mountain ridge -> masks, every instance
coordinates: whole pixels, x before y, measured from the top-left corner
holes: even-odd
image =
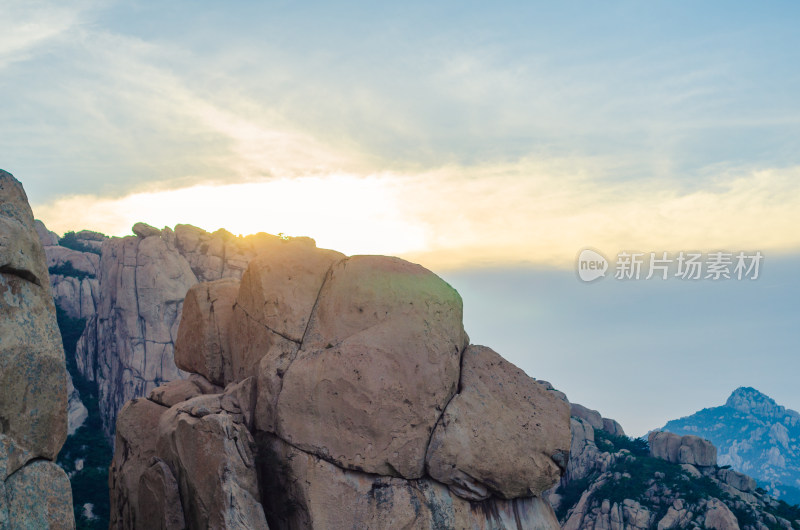
[[[772,398],[752,387],[737,387],[722,406],[705,408],[693,414],[667,422],[663,429],[680,435],[693,434],[707,438],[719,449],[719,465],[726,465],[756,478],[764,489],[779,498],[791,503],[800,503],[800,413],[780,405]]]

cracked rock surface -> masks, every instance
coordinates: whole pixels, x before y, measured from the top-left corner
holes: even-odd
[[[55,308],[51,292],[45,256],[23,186],[10,174],[0,169],[0,528],[74,528],[71,488],[67,476],[54,462],[67,436],[67,375],[63,349],[56,322]]]
[[[178,368],[193,372],[190,378],[153,388],[147,399],[132,400],[121,409],[117,422],[116,449],[110,472],[112,528],[186,528],[559,528],[553,510],[539,494],[557,482],[566,464],[570,441],[569,403],[547,383],[535,381],[488,348],[471,346],[462,324],[462,300],[456,291],[432,272],[401,259],[382,256],[346,256],[318,248],[308,239],[268,240],[240,278],[189,286],[175,346]],[[157,236],[140,226],[143,241]],[[178,499],[177,505],[159,499]]]

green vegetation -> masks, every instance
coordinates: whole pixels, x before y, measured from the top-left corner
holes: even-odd
[[[79,280],[86,278],[95,278],[95,275],[87,272],[76,269],[73,266],[69,261],[55,266],[49,267],[48,272],[52,275],[57,275],[73,277]]]
[[[606,499],[613,504],[629,499],[636,501],[656,515],[656,520],[661,520],[674,500],[680,498],[689,505],[696,505],[703,499],[717,498],[723,501],[731,510],[738,520],[740,527],[756,526],[760,519],[772,530],[782,530],[782,525],[770,523],[759,514],[764,512],[790,521],[795,529],[800,529],[800,508],[779,500],[773,507],[768,502],[756,512],[752,506],[739,502],[721,488],[715,480],[707,476],[693,477],[679,465],[649,456],[649,449],[646,441],[622,436],[615,436],[603,430],[595,430],[595,443],[600,451],[616,453],[625,450],[629,452],[629,456],[620,455],[608,470],[603,483],[593,492],[591,502],[598,503]],[[568,510],[577,504],[581,497],[600,477],[600,473],[595,472],[586,478],[572,481],[565,487],[560,487],[556,492],[563,497],[556,514],[560,521],[565,521]],[[758,487],[757,494],[764,495],[768,492]],[[726,469],[731,466],[724,466],[720,469]]]
[[[595,429],[595,443],[600,450],[614,453],[624,449],[629,451],[633,456],[649,456],[649,445],[647,441],[643,439],[635,439],[624,435],[620,436],[614,435],[604,430]]]
[[[74,231],[71,231],[64,234],[64,236],[59,239],[59,245],[74,250],[82,252],[91,252],[99,255],[101,252],[78,239]]]
[[[58,464],[69,474],[72,487],[73,504],[77,530],[108,529],[109,512],[108,469],[112,456],[111,447],[104,435],[98,403],[98,393],[96,384],[87,380],[78,372],[75,357],[76,345],[85,327],[85,320],[71,318],[64,311],[57,307],[57,321],[61,334],[65,352],[67,368],[80,395],[82,401],[88,410],[88,417],[82,426],[73,435],[68,437],[59,455]],[[95,519],[87,520],[83,515],[85,503],[92,503]],[[74,464],[77,459],[83,459],[83,468],[79,471],[75,471]]]
[[[566,516],[568,509],[577,504],[584,492],[588,489],[590,485],[597,477],[596,473],[582,479],[572,480],[565,486],[560,486],[556,492],[562,499],[556,511],[556,515],[559,521],[563,521]]]

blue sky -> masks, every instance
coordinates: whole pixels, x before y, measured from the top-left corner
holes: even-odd
[[[578,249],[591,245],[611,255],[620,250],[763,250],[767,263],[790,263],[799,249],[800,199],[800,44],[797,3],[692,2],[407,2],[381,5],[373,2],[116,2],[112,1],[36,2],[9,0],[0,9],[4,33],[0,40],[0,165],[23,181],[37,215],[56,231],[89,228],[123,236],[138,219],[159,226],[188,222],[212,230],[223,226],[239,234],[262,230],[315,237],[319,244],[349,252],[399,254],[440,272],[463,292],[471,335],[514,359],[533,376],[551,380],[577,399],[641,431],[725,398],[736,385],[752,385],[799,409],[800,391],[787,374],[797,373],[795,333],[780,324],[798,317],[791,303],[771,303],[798,289],[789,266],[768,268],[752,288],[731,281],[724,286],[603,282],[596,288],[578,283],[571,270]],[[771,379],[747,364],[744,347],[758,340],[763,356],[785,367]],[[695,359],[702,367],[660,380],[668,351],[680,366]],[[724,318],[677,310],[688,304],[697,311],[706,303],[725,303]],[[733,298],[755,302],[759,312],[733,312]],[[590,341],[619,363],[597,364]],[[653,314],[640,308],[650,298],[663,299],[664,309]],[[645,392],[672,397],[645,410]],[[528,347],[539,342],[557,356]],[[601,366],[617,366],[600,381]],[[606,306],[621,317],[612,321]],[[575,341],[557,342],[560,333]],[[644,336],[661,340],[649,346]]]

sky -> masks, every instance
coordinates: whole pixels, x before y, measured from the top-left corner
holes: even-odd
[[[462,292],[466,325],[473,340],[493,347],[533,376],[550,381],[572,399],[619,420],[628,431],[639,435],[672,419],[722,402],[737,385],[755,386],[785,405],[799,410],[797,307],[800,208],[800,36],[795,29],[800,6],[790,1],[753,6],[744,2],[401,2],[173,2],[85,0],[70,2],[5,0],[0,8],[0,166],[22,180],[37,216],[58,233],[87,228],[123,237],[138,220],[160,227],[183,223],[246,234],[260,231],[312,236],[320,246],[345,252],[400,255],[434,270]],[[650,252],[763,252],[763,267],[757,280],[615,280],[614,259],[623,250]],[[599,250],[610,261],[611,273],[591,284],[580,281],[575,272],[577,252],[588,247]]]

